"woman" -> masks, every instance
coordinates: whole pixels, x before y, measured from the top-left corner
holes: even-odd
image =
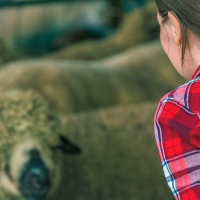
[[[165,95],[159,102],[155,115],[154,122],[155,136],[164,174],[168,184],[173,194],[177,200],[195,200],[200,199],[200,0],[156,0],[158,11],[157,18],[160,25],[160,39],[165,52],[180,75],[189,81],[188,82]]]

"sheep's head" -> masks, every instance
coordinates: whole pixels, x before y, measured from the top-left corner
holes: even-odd
[[[14,90],[0,96],[0,188],[3,192],[0,193],[0,199],[10,199],[43,200],[47,199],[56,188],[59,182],[61,167],[62,166],[60,154],[58,150],[61,150],[68,153],[79,153],[80,149],[68,141],[64,136],[60,135],[61,131],[61,125],[59,120],[56,116],[55,112],[52,111],[46,102],[40,95],[33,91],[22,92],[22,91]],[[1,195],[5,195],[2,198]]]

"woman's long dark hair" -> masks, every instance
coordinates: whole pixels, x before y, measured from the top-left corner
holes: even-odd
[[[182,64],[183,62],[185,53],[188,47],[189,50],[188,30],[189,31],[195,35],[200,38],[200,0],[155,0],[157,5],[158,11],[160,15],[163,19],[162,23],[164,24],[168,19],[168,12],[172,12],[172,14],[174,13],[179,22],[180,22],[182,34],[182,42],[181,40],[182,48]]]

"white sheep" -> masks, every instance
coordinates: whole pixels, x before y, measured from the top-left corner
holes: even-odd
[[[158,40],[135,48],[131,51],[131,55],[135,55],[133,60],[129,55],[128,61],[124,62],[124,57],[127,58],[130,52],[120,54],[117,58],[111,58],[100,62],[55,60],[47,59],[39,59],[15,62],[5,66],[0,71],[0,92],[15,88],[19,88],[25,90],[31,88],[40,92],[50,103],[56,110],[65,113],[81,111],[103,107],[107,107],[117,105],[127,105],[147,100],[154,100],[158,101],[163,94],[182,82],[182,80],[170,65],[167,57],[164,53],[160,44]],[[118,57],[123,61],[121,63],[118,59]]]
[[[157,103],[148,102],[130,106],[123,106],[84,113],[62,116],[62,121],[65,126],[66,136],[70,138],[83,148],[83,152],[79,156],[73,157],[69,156],[65,158],[65,164],[66,168],[62,171],[62,178],[61,185],[56,193],[52,196],[51,200],[55,199],[62,200],[68,199],[79,200],[100,200],[104,199],[113,200],[120,200],[124,199],[129,200],[173,200],[174,198],[169,189],[165,181],[157,152],[153,130],[153,118]]]
[[[60,181],[61,174],[60,172],[62,165],[62,156],[59,152],[59,150],[69,153],[79,153],[80,149],[69,142],[62,133],[62,126],[56,112],[52,111],[48,104],[39,93],[30,90],[26,91],[15,90],[11,90],[0,95],[0,199],[5,200],[29,200],[33,199],[35,200],[48,199],[56,189]]]
[[[37,93],[33,91],[15,91],[17,90],[6,93],[0,97],[1,130],[0,161],[1,165],[0,172],[0,191],[1,199],[6,200],[67,200],[65,199],[82,200],[100,200],[104,199],[115,200],[127,199],[128,200],[136,199],[151,200],[169,200],[173,198],[164,180],[159,162],[153,134],[153,128],[152,124],[153,116],[156,107],[156,103],[144,103],[139,105],[125,106],[79,114],[61,115],[57,118],[55,113],[48,107],[48,103]],[[78,156],[62,156],[58,150],[77,153],[81,150],[67,141],[66,137],[70,138],[78,144],[84,151]],[[62,126],[60,126],[59,118],[61,119]]]

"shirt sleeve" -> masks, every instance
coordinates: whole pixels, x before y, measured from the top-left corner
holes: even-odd
[[[155,135],[158,149],[165,177],[168,184],[173,194],[177,200],[195,200],[200,199],[200,124],[199,115],[192,112],[180,103],[172,99],[167,99],[160,104],[155,115],[154,122]]]

